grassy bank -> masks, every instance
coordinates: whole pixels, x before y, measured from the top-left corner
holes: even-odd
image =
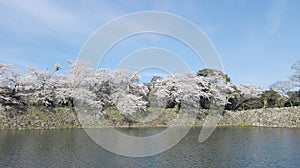
[[[83,128],[79,121],[73,108],[67,107],[46,108],[42,107],[28,107],[20,110],[8,107],[4,109],[0,110],[0,129],[60,129]],[[291,107],[289,108],[263,109],[244,111],[239,111],[235,112],[231,111],[226,112],[219,124],[220,127],[287,127],[289,128],[300,127],[300,107]],[[114,107],[106,108],[106,114],[102,116],[101,123],[103,123],[94,127],[101,128],[109,127],[120,128],[125,128],[129,127],[134,128],[161,127],[169,127],[170,125],[177,126],[188,126],[180,123],[189,123],[184,121],[183,122],[174,124],[173,122],[176,118],[178,114],[178,110],[174,109],[168,109],[148,108],[147,110],[134,114],[136,115],[128,116],[124,115]],[[201,127],[206,119],[207,112],[201,111],[196,117],[194,127]]]

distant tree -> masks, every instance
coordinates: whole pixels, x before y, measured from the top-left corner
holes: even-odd
[[[206,98],[210,97],[210,93],[206,92],[203,91],[205,90],[209,90],[209,84],[205,78],[201,77],[195,78],[195,75],[192,73],[185,73],[183,74],[174,74],[162,77],[162,79],[157,83],[157,87],[152,91],[154,96],[158,99],[159,106],[163,107],[172,108],[176,106],[179,110],[180,109],[181,103],[190,102],[194,102],[190,104],[192,104],[198,106],[199,106],[200,98],[202,97],[206,97]]]
[[[261,86],[259,86],[252,84],[241,84],[238,89],[240,90],[240,92],[241,96],[245,98],[246,99],[255,98],[259,97],[259,96],[263,91],[263,90]]]
[[[226,81],[227,82],[231,82],[231,80],[228,75],[223,73],[223,72],[212,69],[202,69],[204,70],[200,70],[197,72],[197,76],[201,76],[205,77],[210,76],[217,76],[215,75],[219,76],[222,76]]]
[[[291,91],[287,93],[290,98],[290,100],[294,106],[300,106],[300,90],[298,91]]]
[[[279,94],[275,91],[271,89],[269,90],[263,91],[263,92],[260,97],[261,101],[263,104],[263,108],[282,107],[283,106],[282,103],[282,98],[280,94]]]
[[[262,108],[263,107],[262,103],[260,103],[259,95],[263,92],[263,90],[261,86],[259,86],[252,84],[241,84],[238,89],[239,93],[239,95],[234,97],[236,98],[235,99],[231,99],[235,104],[235,106],[231,107],[230,111],[231,110],[246,110]],[[236,107],[233,109],[231,108]]]
[[[98,69],[95,73],[94,81],[91,83],[93,83],[91,88],[96,95],[97,95],[97,99],[101,101],[103,103],[104,109],[108,107],[113,106],[110,96],[112,92],[113,73],[111,70],[104,68],[102,69]]]
[[[99,99],[97,97],[96,91],[98,87],[97,85],[98,83],[97,79],[95,76],[95,72],[91,66],[88,63],[80,61],[70,62],[70,67],[71,69],[66,76],[62,75],[58,76],[59,80],[56,80],[56,94],[55,96],[58,102],[66,103],[70,104],[74,107],[74,103],[82,104],[82,105],[96,109],[98,114],[101,115],[103,111],[103,102]]]
[[[281,95],[288,99],[288,100],[290,104],[290,106],[293,106],[292,102],[288,93],[295,87],[295,84],[293,82],[289,81],[278,81],[274,83],[269,86],[269,88],[274,90],[278,92]]]
[[[225,110],[237,110],[239,104],[239,100],[238,96],[234,96],[236,97],[230,97],[228,100],[228,102],[225,106]]]
[[[146,108],[146,106],[147,102],[145,101],[144,96],[147,95],[147,90],[143,90],[148,88],[146,87],[141,87],[136,83],[140,80],[140,76],[136,73],[125,70],[116,70],[114,73],[114,77],[112,83],[112,91],[111,98],[114,105],[125,115],[131,115],[136,112],[142,109]],[[144,93],[142,92],[145,91]]]
[[[8,64],[0,64],[0,103],[3,104],[15,104],[19,103],[17,101],[18,97],[16,96],[16,92],[15,88],[17,87],[17,79],[19,75],[18,74],[16,70],[12,65]]]
[[[238,105],[238,110],[244,110],[259,109],[264,107],[263,101],[261,101],[261,99],[257,97],[247,98],[242,97],[241,96],[240,101]]]
[[[11,79],[13,75],[14,71],[14,69],[12,65],[8,64],[0,64],[0,89],[7,88],[11,85],[12,79]]]
[[[294,75],[292,75],[291,79],[295,84],[296,87],[300,87],[300,61],[295,62],[292,66],[291,69],[294,70]]]
[[[55,98],[55,81],[54,79],[55,73],[61,68],[57,65],[55,65],[54,69],[51,73],[48,69],[44,71],[37,70],[34,68],[30,66],[27,67],[27,73],[21,76],[18,80],[18,84],[17,88],[18,94],[19,95],[23,97],[23,102],[25,102],[29,104],[36,105],[41,104],[47,106],[54,106]]]
[[[228,95],[234,91],[233,85],[229,81],[228,83],[222,74],[212,72],[211,70],[212,74],[205,76],[201,75],[197,75],[197,76],[193,73],[174,74],[162,77],[154,91],[154,95],[160,100],[161,106],[169,107],[173,108],[174,106],[180,109],[183,104],[187,107],[192,107],[195,109],[206,108],[210,108],[213,106],[224,106],[228,101]]]
[[[228,110],[235,110],[238,104],[238,99],[240,94],[240,90],[234,85],[231,82],[231,80],[228,75],[223,73],[223,72],[212,69],[205,69],[198,71],[197,76],[206,77],[218,77],[219,81],[221,78],[223,82],[222,86],[227,86],[227,90],[222,94],[227,97],[226,98],[228,101],[225,106],[225,109]],[[208,99],[205,98],[201,100],[201,106],[206,109],[209,108],[210,108],[209,105],[210,104]]]
[[[123,116],[125,120],[129,125],[129,127],[133,121],[134,123],[133,115],[138,112],[142,112],[145,110],[146,106],[148,103],[146,99],[146,97],[148,94],[148,87],[137,84],[140,79],[141,79],[139,75],[137,73],[128,71],[129,70],[117,70],[113,72],[113,77],[111,85],[111,93],[109,97],[113,105],[120,111]]]
[[[151,86],[154,87],[155,87],[155,85],[163,78],[160,76],[153,76],[150,82]]]

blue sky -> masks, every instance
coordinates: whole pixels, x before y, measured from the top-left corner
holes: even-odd
[[[43,0],[39,1],[31,0],[20,1],[16,0],[0,0],[0,63],[7,63],[14,64],[22,73],[29,64],[42,70],[51,67],[55,62],[67,67],[67,59],[75,60],[84,43],[94,31],[109,21],[126,14],[144,11],[156,11],[169,12],[184,17],[199,26],[206,34],[217,50],[222,60],[225,71],[232,79],[235,84],[250,83],[261,85],[265,88],[277,80],[287,80],[292,73],[290,67],[295,61],[300,60],[300,1],[294,0],[287,1],[281,0],[247,0],[204,0],[189,0],[185,1],[177,0],[168,1],[150,0],[111,1],[59,0]],[[187,62],[194,71],[205,67],[193,59],[192,53],[174,39],[152,34],[147,34],[126,39],[112,49],[104,63],[111,68],[123,57],[139,48],[152,46],[165,48],[175,53]]]

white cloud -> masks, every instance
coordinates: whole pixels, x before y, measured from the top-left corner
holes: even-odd
[[[57,4],[53,3],[55,1],[37,1],[29,0],[21,2],[16,0],[12,0],[8,1],[0,1],[0,4],[6,8],[6,13],[2,12],[1,17],[2,22],[7,22],[12,24],[9,25],[20,26],[19,28],[17,27],[15,28],[21,29],[25,27],[29,27],[34,29],[34,28],[42,26],[53,31],[65,33],[68,31],[78,31],[78,27],[81,27],[85,25],[80,18],[73,13],[62,7]]]
[[[273,0],[269,9],[269,11],[267,17],[267,30],[268,34],[272,35],[273,34],[278,32],[280,28],[282,21],[283,16],[286,3],[286,0]]]
[[[43,57],[45,57],[45,53],[50,53],[54,50],[58,50],[63,47],[70,51],[68,48],[80,47],[93,31],[111,18],[113,18],[123,11],[118,8],[112,10],[112,6],[104,2],[94,1],[60,1],[42,0],[38,1],[32,0],[21,1],[17,0],[0,0],[0,43],[2,50],[0,50],[0,59],[6,59],[6,62],[11,61],[17,62],[17,60],[8,59],[7,55],[14,56],[20,55],[24,56],[25,53],[29,53],[42,52]],[[3,47],[8,49],[12,48],[23,52],[13,53],[4,51]],[[32,54],[28,54],[28,60],[33,58]],[[79,52],[80,48],[77,49]]]
[[[3,30],[20,34],[32,34],[32,36],[42,37],[56,36],[60,38],[70,35],[74,35],[78,36],[82,35],[86,36],[90,35],[93,31],[106,22],[124,13],[121,8],[117,8],[106,2],[90,1],[62,1],[40,0],[39,1],[33,0],[20,1],[18,0],[0,0],[0,24]]]

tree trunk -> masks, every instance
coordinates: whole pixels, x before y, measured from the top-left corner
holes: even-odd
[[[267,105],[267,100],[263,100],[263,105],[264,103],[263,108],[265,109]]]

